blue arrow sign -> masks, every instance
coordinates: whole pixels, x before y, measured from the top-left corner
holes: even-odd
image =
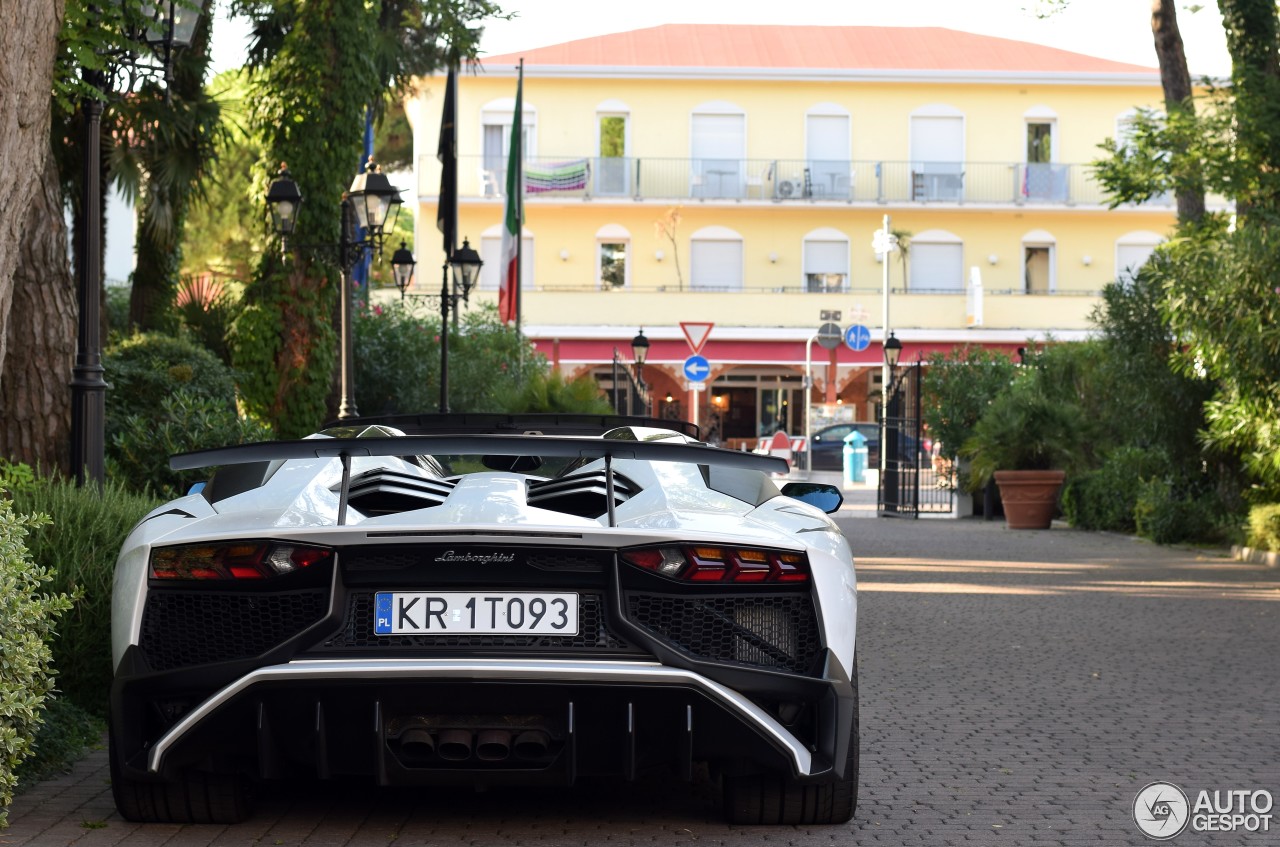
[[[868,328],[864,325],[858,324],[854,324],[847,329],[844,335],[844,340],[847,346],[855,352],[860,352],[865,350],[869,347],[871,340],[871,334]]]
[[[705,357],[698,355],[693,355],[686,359],[683,366],[683,370],[686,378],[692,382],[702,382],[706,380],[710,372],[710,366],[709,362]]]

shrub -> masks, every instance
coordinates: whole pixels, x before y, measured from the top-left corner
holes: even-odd
[[[566,413],[611,414],[612,406],[601,393],[595,380],[586,375],[569,381],[559,372],[548,369],[534,373],[527,381],[513,402],[512,413]]]
[[[230,412],[235,410],[236,387],[232,371],[212,352],[191,340],[154,333],[135,334],[106,350],[103,359],[106,380],[111,384],[106,401],[106,426],[108,447],[126,419],[132,415],[153,416],[164,398],[181,389],[221,402]]]
[[[104,718],[88,712],[69,699],[58,695],[52,695],[45,700],[41,723],[33,742],[31,755],[17,769],[18,782],[17,793],[21,793],[37,782],[64,773],[85,754],[86,750],[96,745],[106,730]]]
[[[92,487],[78,488],[69,480],[42,478],[30,487],[13,492],[14,507],[20,511],[49,514],[53,525],[30,534],[27,542],[32,560],[51,577],[51,590],[75,595],[75,604],[60,622],[58,635],[52,644],[54,665],[59,671],[59,686],[65,696],[89,712],[105,714],[112,673],[110,657],[110,606],[115,562],[124,539],[140,519],[160,502],[128,492],[115,481],[108,481],[101,495]]]
[[[193,483],[208,478],[207,468],[176,472],[169,468],[168,459],[174,453],[271,439],[271,429],[266,425],[240,415],[221,400],[201,395],[190,389],[184,388],[164,397],[150,413],[131,415],[122,422],[112,439],[108,468],[112,477],[123,482],[133,491],[154,493],[164,499],[172,499],[184,495]]]
[[[933,438],[939,442],[944,456],[954,459],[961,446],[972,436],[974,427],[994,398],[1007,389],[1016,371],[1015,365],[1005,355],[976,346],[954,348],[949,354],[932,353],[923,372],[922,401],[924,419]]]
[[[438,316],[416,314],[411,308],[396,302],[357,311],[354,322],[356,403],[362,415],[433,412],[440,406],[440,325]],[[546,362],[515,329],[499,322],[495,308],[490,305],[463,313],[460,331],[449,333],[449,404],[453,412],[516,412],[521,391],[536,375],[545,372]]]
[[[971,459],[969,484],[974,492],[985,486],[997,470],[1072,470],[1081,452],[1083,417],[1078,407],[1047,396],[1035,379],[1025,372],[990,404],[974,428],[974,434],[961,449],[961,456]]]
[[[1143,480],[1166,476],[1169,464],[1163,453],[1132,448],[1119,448],[1108,455],[1101,468],[1074,477],[1066,483],[1063,496],[1063,510],[1071,525],[1082,529],[1133,532],[1136,528],[1134,513],[1142,488]]]
[[[1167,479],[1154,478],[1143,481],[1134,511],[1135,524],[1139,534],[1159,544],[1171,544],[1189,542],[1220,541],[1226,536],[1223,504],[1210,492],[1203,492],[1171,485]]]
[[[49,524],[48,516],[38,514],[18,514],[10,501],[0,496],[0,824],[4,823],[17,781],[16,768],[31,754],[34,737],[42,719],[42,706],[53,688],[53,657],[49,643],[54,635],[57,618],[71,607],[71,598],[61,593],[49,593],[48,587],[53,578],[49,568],[34,561],[25,543],[30,531]]]
[[[1280,504],[1264,504],[1252,507],[1249,514],[1247,542],[1249,546],[1265,550],[1280,551]]]
[[[178,319],[183,327],[202,345],[214,353],[224,364],[231,365],[231,352],[227,335],[238,311],[238,300],[227,288],[210,274],[186,277],[176,294],[174,306]]]

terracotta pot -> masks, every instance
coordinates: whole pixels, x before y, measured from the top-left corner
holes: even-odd
[[[1056,470],[1042,471],[996,471],[994,477],[999,488],[1007,525],[1010,529],[1049,529],[1057,503],[1057,498],[1065,477],[1065,472]]]

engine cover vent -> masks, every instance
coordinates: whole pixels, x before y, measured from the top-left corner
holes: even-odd
[[[567,514],[595,519],[608,512],[606,479],[603,469],[550,480],[531,480],[528,485],[527,501],[530,505]],[[639,486],[624,475],[614,472],[614,507],[624,503],[640,491]]]
[[[348,503],[367,517],[381,516],[441,505],[453,490],[454,484],[444,480],[426,478],[384,468],[379,468],[351,477]]]

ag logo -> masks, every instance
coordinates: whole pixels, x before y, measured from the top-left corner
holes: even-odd
[[[1167,840],[1179,835],[1187,826],[1189,819],[1189,802],[1184,792],[1178,786],[1165,782],[1153,782],[1142,789],[1135,798],[1133,808],[1133,817],[1138,827],[1146,836],[1158,840]]]

